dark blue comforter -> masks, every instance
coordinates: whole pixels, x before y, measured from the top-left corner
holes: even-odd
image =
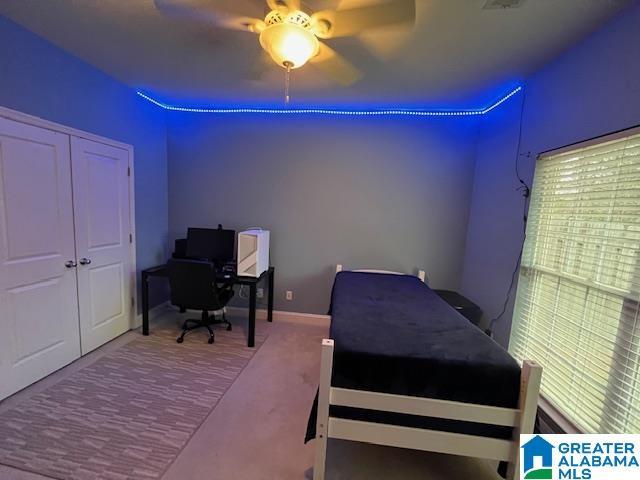
[[[509,353],[451,307],[416,277],[356,272],[341,272],[336,275],[331,300],[331,323],[330,336],[335,343],[332,386],[515,408],[518,400],[520,372],[519,366]],[[505,438],[511,437],[511,429],[467,422],[448,421],[341,407],[332,407],[331,416]],[[315,403],[310,417],[306,440],[315,437]]]

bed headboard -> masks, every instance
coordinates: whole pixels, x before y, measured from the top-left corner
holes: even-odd
[[[400,275],[415,275],[413,274],[409,274],[400,272],[383,270],[375,269],[355,269],[350,271],[358,272],[375,273],[387,274]],[[417,276],[422,282],[427,283],[425,270],[418,270]],[[336,264],[336,273],[343,271],[343,264]]]

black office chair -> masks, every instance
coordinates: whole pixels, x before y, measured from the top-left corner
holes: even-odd
[[[176,239],[174,242],[174,251],[172,254],[172,258],[179,259],[183,259],[187,258],[187,241],[186,237],[181,239]]]
[[[186,334],[192,330],[204,327],[209,331],[208,343],[214,343],[214,334],[211,326],[217,324],[226,324],[228,332],[232,329],[231,325],[227,320],[223,310],[222,319],[218,321],[209,317],[209,311],[216,311],[224,308],[233,296],[234,292],[231,284],[218,285],[216,281],[216,272],[212,262],[184,259],[169,259],[168,267],[171,295],[171,303],[182,308],[202,310],[202,319],[188,319],[183,323],[182,332],[177,339],[177,343],[182,343]]]

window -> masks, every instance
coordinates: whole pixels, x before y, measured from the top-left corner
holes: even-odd
[[[542,395],[581,430],[596,433],[640,433],[640,322],[639,317],[640,281],[640,129],[634,129],[542,155],[537,163],[519,279],[509,351],[519,360],[532,359],[543,365]]]

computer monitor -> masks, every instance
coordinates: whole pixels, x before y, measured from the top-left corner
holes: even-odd
[[[215,263],[221,265],[234,259],[235,235],[235,230],[199,228],[188,228],[186,255],[190,258],[206,259]]]

